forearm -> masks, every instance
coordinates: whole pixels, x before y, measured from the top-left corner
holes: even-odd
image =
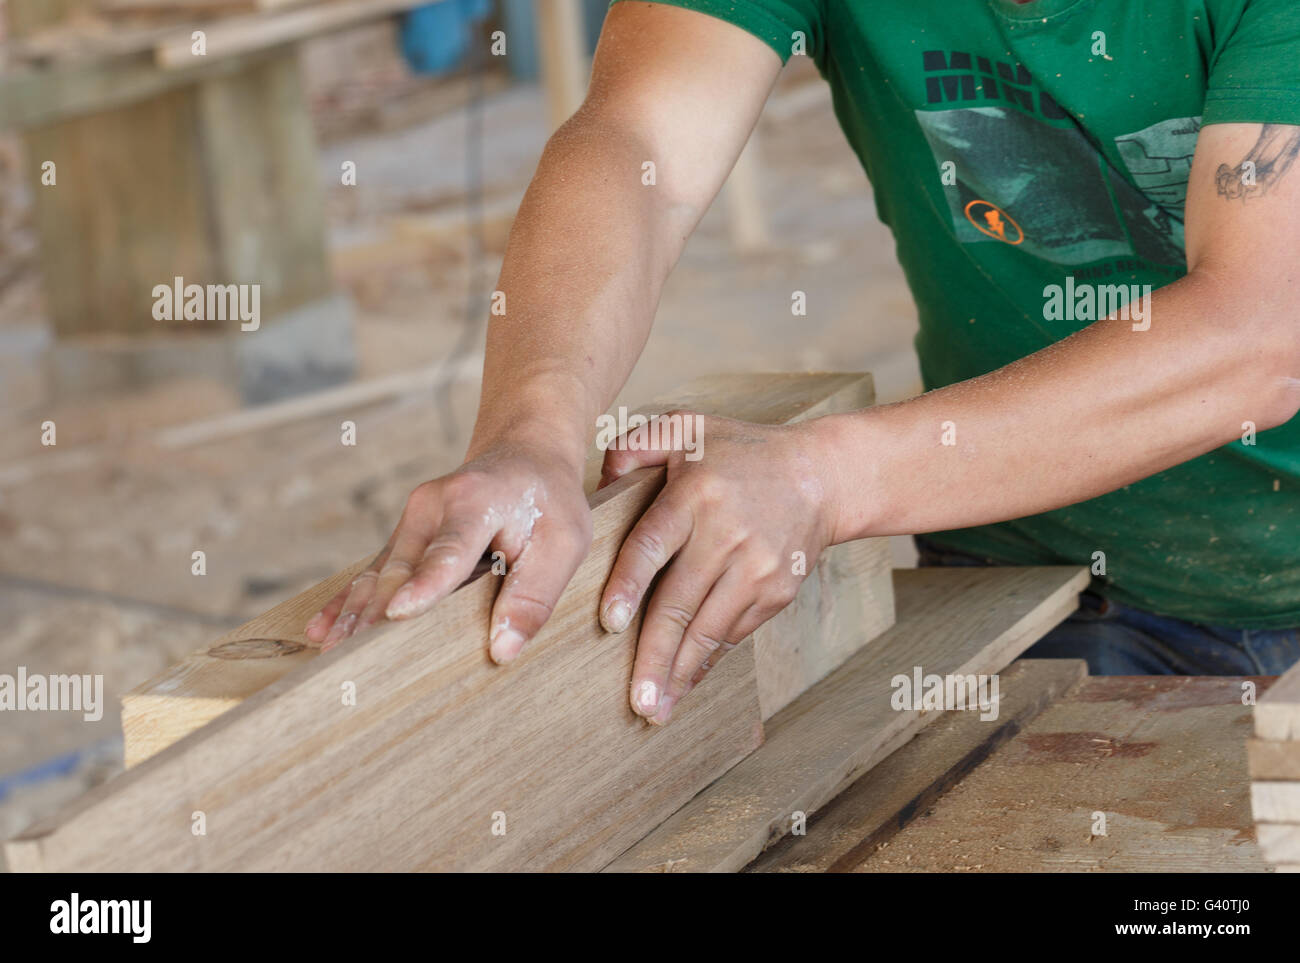
[[[662,285],[698,215],[689,205],[673,205],[670,193],[641,183],[641,166],[652,150],[628,127],[585,107],[551,138],[512,228],[497,289],[504,297],[504,313],[493,313],[488,326],[482,398],[470,454],[500,440],[543,432],[558,452],[580,467],[598,415],[606,409],[625,382],[648,337]]]
[[[1294,368],[1295,340],[1281,313],[1245,311],[1211,275],[1192,275],[1153,294],[1150,330],[1134,332],[1130,321],[1111,318],[993,373],[932,392],[913,400],[823,421],[836,493],[836,542],[871,535],[915,533],[965,527],[1027,516],[1095,497],[1185,461],[1240,437],[1245,421],[1264,431],[1293,417],[1300,397]]]

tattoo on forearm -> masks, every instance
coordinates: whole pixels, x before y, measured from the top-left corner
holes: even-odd
[[[1241,163],[1234,167],[1224,164],[1219,166],[1216,176],[1218,194],[1230,200],[1241,198],[1243,202],[1252,197],[1261,196],[1282,179],[1300,154],[1300,126],[1280,124],[1264,124],[1257,142]]]

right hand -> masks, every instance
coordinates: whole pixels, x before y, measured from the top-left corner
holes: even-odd
[[[395,531],[372,563],[306,624],[307,638],[327,649],[383,618],[398,620],[419,616],[464,582],[487,550],[502,552],[508,569],[493,608],[488,653],[497,664],[511,661],[548,619],[561,594],[589,548],[592,536],[590,510],[582,487],[581,468],[547,453],[541,445],[499,444],[474,457],[451,474],[421,484],[410,495]]]

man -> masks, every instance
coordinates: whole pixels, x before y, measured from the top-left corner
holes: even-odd
[[[501,550],[511,565],[494,606],[489,644],[492,659],[508,663],[543,624],[590,542],[590,519],[580,482],[585,447],[645,344],[663,281],[741,150],[785,59],[811,55],[832,87],[837,116],[865,168],[919,307],[923,397],[780,429],[705,418],[702,460],[677,451],[609,451],[606,481],[644,465],[667,464],[668,484],[626,540],[600,603],[604,627],[622,632],[658,574],[638,644],[630,697],[635,711],[659,724],[710,665],[794,597],[791,555],[866,536],[924,532],[923,561],[1090,565],[1096,577],[1089,604],[1035,652],[1087,657],[1094,672],[1278,673],[1300,653],[1300,325],[1295,308],[1300,210],[1300,7],[1290,0],[936,0],[911,5],[878,0],[625,0],[609,10],[585,104],[550,140],[511,234],[499,283],[508,311],[489,325],[481,407],[464,467],[415,490],[392,538],[369,570],[310,623],[308,637],[328,645],[379,619],[417,616],[466,578],[485,549]]]

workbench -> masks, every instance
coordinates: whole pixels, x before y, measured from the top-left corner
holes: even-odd
[[[1085,566],[934,567],[890,571],[887,546],[872,538],[835,547],[818,558],[794,602],[711,672],[667,726],[647,726],[626,704],[639,623],[611,636],[598,622],[596,601],[627,534],[663,485],[663,468],[640,470],[599,489],[600,453],[586,463],[593,545],[542,631],[508,671],[490,663],[483,650],[497,587],[486,568],[438,603],[435,617],[380,623],[325,653],[306,644],[306,619],[366,569],[368,557],[244,624],[127,693],[122,711],[127,771],[4,844],[6,865],[23,871],[602,871],[606,872],[847,871],[1256,871],[1293,867],[1294,797],[1300,781],[1300,668],[1282,678],[1088,677],[1083,661],[1018,658],[1074,610],[1090,576]],[[859,372],[706,377],[640,409],[642,415],[682,409],[783,425],[872,404],[871,378]]]
[[[1275,678],[1199,677],[1088,677],[1082,661],[1020,660],[1003,673],[1003,709],[997,722],[982,723],[974,713],[947,712],[809,819],[805,836],[787,836],[749,865],[749,872],[1268,872],[1255,838],[1245,748],[1252,726],[1252,707],[1242,703],[1244,683],[1252,683],[1261,696]],[[1098,812],[1105,815],[1104,836],[1095,832]]]

